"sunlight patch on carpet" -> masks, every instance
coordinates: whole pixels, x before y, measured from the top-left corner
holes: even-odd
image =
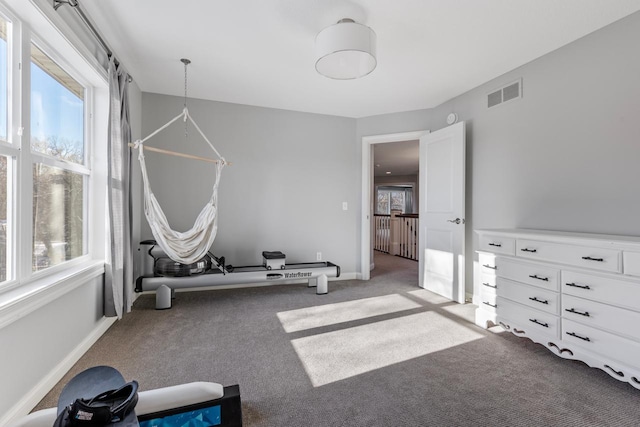
[[[292,340],[292,344],[300,359],[314,387],[318,387],[429,354],[447,349],[479,339],[482,335],[454,321],[434,312],[426,312],[335,331]]]
[[[421,307],[418,303],[398,294],[393,294],[384,296],[361,299],[357,300],[293,310],[276,313],[284,329],[288,333],[326,326],[388,314]]]

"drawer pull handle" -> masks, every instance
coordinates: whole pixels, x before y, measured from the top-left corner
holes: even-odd
[[[590,315],[588,311],[582,312],[578,311],[573,308],[569,309],[565,309],[565,311],[583,316],[588,317],[590,317]]]
[[[484,264],[483,267],[484,267],[495,270],[497,269],[497,266],[493,266],[486,264]]]
[[[497,285],[492,285],[488,283],[483,282],[482,285],[488,287],[495,289],[497,289]]]
[[[589,337],[584,337],[577,334],[573,332],[566,332],[567,335],[575,337],[585,341],[590,342],[591,341]]]
[[[494,308],[497,308],[497,304],[492,304],[488,302],[484,301],[483,300],[483,304],[487,305]]]
[[[602,258],[595,258],[588,256],[583,256],[582,259],[584,260],[593,261],[602,262],[605,260]]]
[[[499,247],[503,246],[499,243],[495,243],[491,242],[492,243],[488,243],[489,246]]]
[[[543,300],[539,299],[536,297],[529,297],[530,300],[544,304],[548,304],[548,300]]]
[[[618,371],[614,369],[610,366],[608,365],[604,365],[604,367],[610,370],[617,375],[621,377],[624,377],[624,373],[622,371]]]
[[[566,283],[566,286],[574,287],[582,289],[588,290],[592,289],[587,285],[579,285],[575,283]]]
[[[537,249],[522,248],[521,251],[525,252],[536,253],[537,251]]]
[[[548,323],[546,323],[539,321],[536,319],[529,319],[529,321],[530,321],[537,324],[547,328],[549,327]]]
[[[525,332],[524,330],[520,330],[516,328],[514,328],[513,331],[515,333],[524,334]]]
[[[546,277],[541,277],[536,274],[534,275],[529,275],[529,277],[535,279],[544,281],[548,281],[550,280]]]

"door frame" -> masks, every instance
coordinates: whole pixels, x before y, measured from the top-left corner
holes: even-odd
[[[431,130],[420,130],[414,131],[366,136],[362,136],[362,186],[361,217],[360,273],[358,279],[363,280],[369,280],[372,267],[372,254],[373,250],[371,244],[371,218],[373,214],[372,196],[373,188],[373,159],[372,150],[374,144],[398,142],[414,140],[418,140],[423,136],[429,134]]]

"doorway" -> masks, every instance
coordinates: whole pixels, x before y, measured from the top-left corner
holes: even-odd
[[[363,209],[361,235],[361,278],[369,281],[371,271],[374,267],[374,253],[373,244],[375,240],[374,222],[377,205],[375,185],[377,175],[381,187],[387,184],[402,185],[402,180],[405,184],[412,180],[411,175],[418,175],[419,167],[402,173],[402,162],[384,165],[380,162],[375,161],[375,154],[377,150],[380,156],[384,156],[386,152],[393,151],[394,144],[403,144],[395,146],[408,154],[412,151],[408,146],[414,144],[423,136],[430,132],[427,130],[363,137],[362,158],[362,205]],[[412,200],[412,208],[418,205],[416,200]],[[417,180],[413,185],[417,188],[418,184]],[[392,177],[385,179],[386,175]],[[415,190],[416,195],[420,192]],[[377,163],[381,166],[376,167]],[[405,143],[407,146],[402,147]]]
[[[461,122],[432,133],[428,131],[422,131],[363,137],[362,168],[363,172],[362,205],[361,271],[362,279],[369,280],[372,268],[373,250],[371,242],[374,230],[372,226],[377,200],[374,199],[375,166],[373,158],[377,144],[383,144],[419,139],[419,190],[420,197],[419,206],[417,257],[419,264],[419,286],[460,303],[465,303],[466,272],[465,247],[465,123]]]

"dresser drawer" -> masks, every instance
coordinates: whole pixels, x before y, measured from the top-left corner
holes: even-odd
[[[538,287],[523,284],[499,277],[497,280],[497,295],[499,296],[527,306],[548,312],[552,314],[558,315],[560,303],[558,293],[553,291]]]
[[[599,354],[631,366],[638,366],[638,360],[640,360],[640,343],[570,320],[566,319],[562,319],[562,340],[568,343],[574,344]]]
[[[483,251],[490,252],[497,254],[514,255],[515,253],[515,238],[509,237],[505,237],[493,235],[479,235],[479,250]]]
[[[524,258],[551,262],[575,266],[609,272],[622,272],[622,251],[614,249],[596,248],[590,247],[523,239],[518,239],[516,243],[516,256]]]
[[[554,338],[559,338],[560,327],[559,323],[560,321],[558,316],[516,303],[498,296],[497,301],[498,308],[497,311],[497,320],[511,326],[515,333],[542,334]]]
[[[480,273],[484,275],[495,275],[497,270],[497,263],[496,256],[492,254],[479,252]]]
[[[610,304],[638,311],[640,308],[640,279],[638,282],[619,279],[609,277],[570,271],[562,271],[562,293]]]
[[[497,268],[496,273],[500,277],[540,287],[554,291],[558,291],[559,287],[560,270],[554,267],[532,263],[523,262],[508,258],[499,258],[496,261]]]
[[[637,325],[640,325],[640,313],[580,298],[570,295],[563,295],[562,302],[562,317],[573,320],[599,329],[603,329],[621,336],[640,341],[640,330]]]
[[[489,288],[489,289],[485,288],[481,288],[480,297],[480,301],[479,306],[485,310],[494,313],[496,312],[497,304],[497,296],[495,290]]]
[[[640,252],[633,252],[625,251],[623,254],[623,266],[624,274],[635,276],[640,276]]]
[[[496,276],[492,274],[480,274],[480,284],[481,288],[490,288],[495,290],[497,286],[496,281]]]

